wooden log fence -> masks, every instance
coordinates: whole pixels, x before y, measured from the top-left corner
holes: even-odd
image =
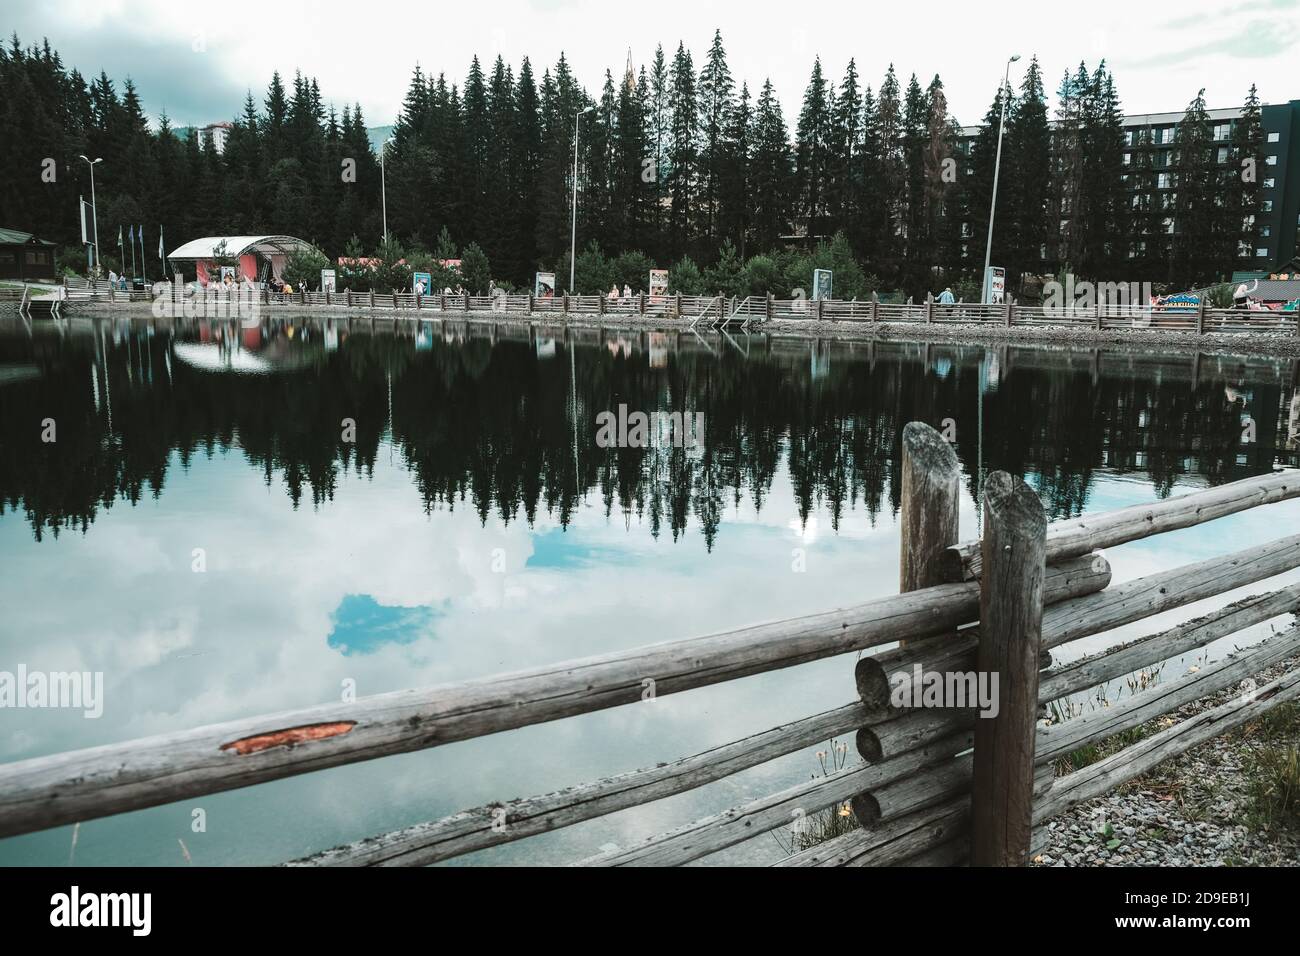
[[[951,447],[928,426],[912,423],[903,433],[900,593],[827,612],[474,680],[247,718],[173,734],[0,764],[0,836],[11,836],[639,702],[649,679],[657,696],[854,653],[857,700],[690,756],[538,796],[496,802],[337,847],[294,861],[298,865],[424,865],[540,834],[689,791],[834,737],[853,734],[862,762],[582,861],[586,865],[677,865],[698,860],[814,814],[853,812],[861,827],[781,861],[786,866],[1021,864],[1044,843],[1046,821],[1167,759],[1300,695],[1300,668],[1261,689],[1169,727],[1096,763],[1055,778],[1060,758],[1242,682],[1300,654],[1300,626],[1293,626],[1219,661],[1151,686],[1112,707],[1040,726],[1038,709],[1300,609],[1300,582],[1245,598],[1177,626],[1056,666],[1051,653],[1062,645],[1300,568],[1300,534],[1114,585],[1104,549],[1300,496],[1297,472],[1270,474],[1144,506],[1046,525],[1037,498],[1019,480],[998,472],[985,483],[985,536],[977,543],[957,544],[957,472]],[[974,706],[929,706],[919,695],[927,673],[961,677],[998,674],[997,715],[982,719]],[[446,303],[473,311],[478,303],[462,295]],[[896,706],[895,691],[912,691],[912,706]],[[410,302],[422,311],[442,296]]]

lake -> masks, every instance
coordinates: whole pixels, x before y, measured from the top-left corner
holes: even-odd
[[[950,435],[964,467],[963,538],[978,535],[978,488],[992,469],[1025,476],[1053,519],[1149,501],[1299,463],[1300,363],[1291,359],[786,339],[585,329],[565,334],[517,326],[270,319],[255,323],[108,319],[28,323],[4,317],[0,334],[0,669],[103,672],[103,716],[58,709],[0,709],[0,762],[15,760],[341,699],[470,678],[814,612],[897,592],[899,442],[906,422],[924,420]],[[78,864],[268,864],[481,804],[538,794],[701,751],[853,700],[853,654],[622,708],[82,824],[74,848]],[[683,795],[451,862],[458,864],[568,862],[801,782],[820,770],[814,747]],[[1300,524],[1300,501],[1287,502],[1108,551],[1117,582],[1293,533]],[[620,409],[703,414],[702,442],[683,448],[653,433],[647,447],[605,447],[597,438],[597,415]],[[60,865],[74,852],[71,826],[0,842],[0,863]],[[1239,596],[1234,593],[1070,646],[1063,658],[1163,628]],[[701,862],[769,862],[784,853],[775,836],[767,835]],[[1212,647],[1212,655],[1268,632],[1265,626]]]

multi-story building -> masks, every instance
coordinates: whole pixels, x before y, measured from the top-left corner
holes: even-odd
[[[1266,104],[1261,107],[1263,168],[1254,171],[1260,185],[1255,244],[1241,243],[1233,271],[1275,271],[1300,258],[1300,99],[1280,104]],[[1123,117],[1125,168],[1143,171],[1143,175],[1125,172],[1125,182],[1131,184],[1133,208],[1152,210],[1164,233],[1171,235],[1178,231],[1175,209],[1178,127],[1184,117],[1182,112],[1135,114]],[[1207,110],[1217,162],[1225,167],[1237,164],[1231,149],[1232,132],[1241,115],[1240,108]],[[984,237],[976,236],[968,223],[962,223],[962,255],[971,261],[981,258]],[[981,127],[964,127],[957,148],[968,173],[974,141]],[[1128,236],[1131,256],[1142,254],[1144,238]],[[1046,245],[1042,250],[1043,272],[1053,272],[1056,266]],[[1068,210],[1059,224],[1063,233],[1068,227]]]
[[[213,148],[219,154],[224,153],[229,134],[234,125],[229,122],[217,122],[204,127],[199,131],[200,143],[210,140]]]

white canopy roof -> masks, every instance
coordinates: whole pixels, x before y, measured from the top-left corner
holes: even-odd
[[[213,259],[217,248],[224,242],[226,256],[236,257],[249,253],[259,253],[264,255],[287,254],[300,250],[308,250],[314,248],[311,243],[297,237],[272,235],[268,236],[220,236],[195,239],[182,245],[168,255],[168,259],[189,260]]]

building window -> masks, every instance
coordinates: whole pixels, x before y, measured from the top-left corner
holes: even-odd
[[[1169,173],[1159,173],[1157,183],[1159,189],[1168,189],[1171,185],[1171,178]]]
[[[1273,201],[1270,199],[1261,200],[1261,212],[1271,212],[1273,209]]]
[[[1131,164],[1131,153],[1125,152],[1123,155],[1123,164],[1127,166]]]
[[[1271,227],[1266,225],[1260,228],[1260,238],[1269,238],[1271,235]]]
[[[1269,166],[1275,166],[1277,163],[1277,155],[1270,155],[1265,157],[1265,164]]]
[[[1277,132],[1269,132],[1267,135],[1267,143],[1275,143],[1279,142],[1280,134]]]
[[[1275,188],[1275,178],[1270,177],[1263,180],[1262,187],[1269,188]]]
[[[1266,258],[1268,255],[1268,248],[1256,248],[1255,253],[1256,257],[1261,258]]]
[[[1219,164],[1223,164],[1227,162],[1229,157],[1229,151],[1227,147],[1219,147],[1217,153],[1217,161]]]
[[[1164,231],[1168,234],[1173,234],[1175,230],[1175,221],[1171,218],[1166,218],[1163,223],[1164,227]]]
[[[1243,240],[1238,242],[1238,256],[1244,258],[1249,257],[1250,253],[1250,248],[1249,243]]]
[[[1169,144],[1174,141],[1175,131],[1174,127],[1167,127],[1158,131],[1157,142],[1161,144]]]

